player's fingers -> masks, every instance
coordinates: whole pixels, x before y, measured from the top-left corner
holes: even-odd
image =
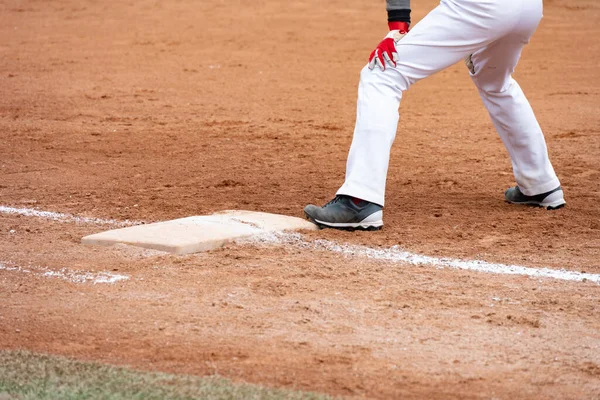
[[[396,67],[396,63],[395,60],[391,57],[390,56],[389,52],[385,51],[384,50],[383,56],[384,54],[385,60],[387,60],[389,64],[394,66],[395,67]]]
[[[379,53],[379,49],[376,54],[377,64],[382,71],[385,71],[386,68],[383,56]]]
[[[376,59],[376,50],[374,50],[370,55],[369,58],[368,67],[371,71],[375,67]]]

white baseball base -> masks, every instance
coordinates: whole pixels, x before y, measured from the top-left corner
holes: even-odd
[[[179,219],[107,231],[82,238],[82,244],[111,246],[119,243],[178,254],[188,254],[206,251],[218,248],[236,239],[252,236],[267,232],[298,230],[318,230],[317,226],[301,218],[258,212],[235,210],[230,210],[206,216],[195,216]]]

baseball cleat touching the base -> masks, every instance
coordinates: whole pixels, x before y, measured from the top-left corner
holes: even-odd
[[[558,187],[548,192],[536,195],[530,196],[523,194],[518,186],[507,189],[505,193],[505,198],[507,202],[515,204],[531,205],[534,206],[544,207],[549,210],[559,209],[565,205],[564,194],[561,186]]]
[[[311,205],[307,205],[304,210],[306,217],[321,228],[331,228],[343,230],[379,230],[383,225],[383,215],[382,206],[366,201],[343,195],[338,195],[333,199],[322,207]]]

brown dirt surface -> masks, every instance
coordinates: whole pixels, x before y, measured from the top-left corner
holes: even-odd
[[[80,238],[108,227],[0,214],[0,262],[25,268],[38,265],[52,270],[111,271],[131,278],[113,285],[81,283],[0,268],[0,349],[20,348],[153,370],[204,375],[216,373],[240,381],[304,389],[357,398],[600,398],[600,286],[591,282],[571,282],[396,264],[289,246],[246,244],[186,257],[123,248],[98,248],[79,245]],[[358,74],[374,44],[385,34],[385,5],[357,1],[222,1],[123,2],[10,0],[0,4],[0,206],[41,209],[90,217],[155,221],[232,209],[245,209],[301,216],[304,204],[328,201],[342,182],[353,127]],[[600,273],[600,69],[600,4],[595,0],[546,0],[544,21],[524,53],[515,76],[527,94],[546,135],[551,158],[565,190],[567,207],[556,212],[508,205],[501,195],[513,182],[509,159],[462,64],[416,84],[403,98],[400,125],[390,165],[384,229],[378,232],[307,231],[306,240],[323,238],[342,243],[401,248],[428,255]],[[434,0],[421,0],[413,4],[415,22],[436,5]]]

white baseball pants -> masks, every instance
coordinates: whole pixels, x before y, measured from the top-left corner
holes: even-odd
[[[471,75],[492,120],[511,158],[516,181],[523,193],[529,195],[544,193],[558,187],[560,183],[549,160],[545,140],[531,107],[518,83],[511,76],[522,52],[541,20],[543,7],[542,0],[441,0],[440,4],[410,31],[397,45],[398,58],[397,67],[386,64],[386,70],[364,68],[361,73],[358,95],[357,118],[354,135],[347,162],[346,181],[337,193],[363,199],[383,206],[390,152],[396,133],[399,117],[398,111],[402,95],[412,84],[460,61],[472,54],[473,69]]]

